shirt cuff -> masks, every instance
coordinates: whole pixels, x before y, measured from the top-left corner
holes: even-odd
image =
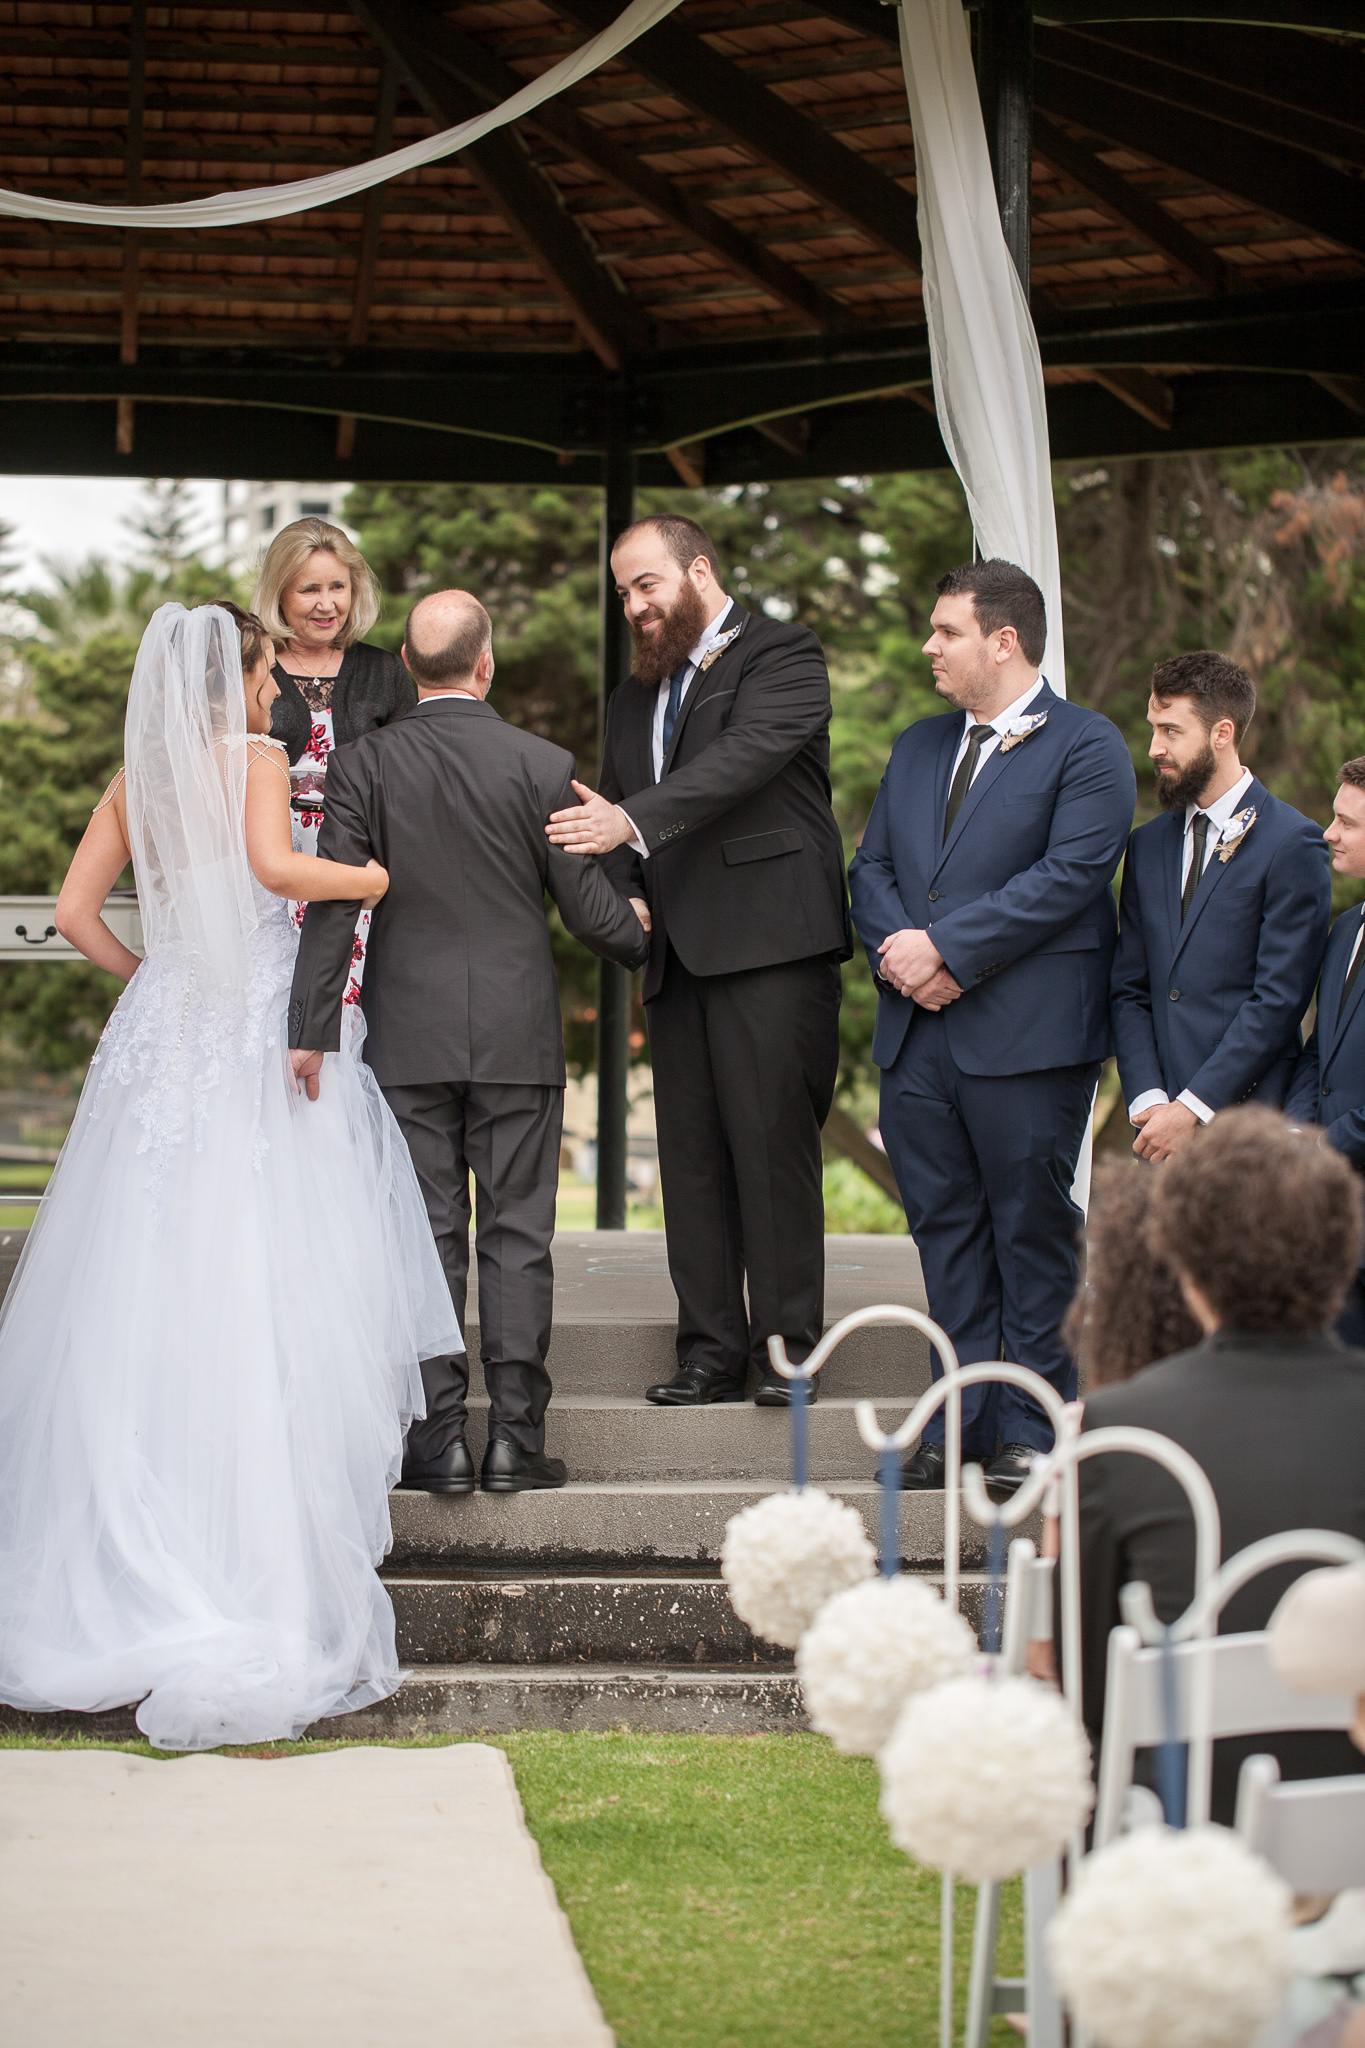
[[[1159,1106],[1165,1106],[1170,1102],[1166,1091],[1159,1089],[1145,1091],[1127,1106],[1130,1122],[1146,1110]]]
[[[1193,1112],[1201,1123],[1206,1125],[1212,1121],[1215,1113],[1187,1088],[1177,1098],[1178,1103]]]
[[[649,850],[645,844],[633,820],[621,805],[616,806],[631,829],[634,838],[630,843],[635,851],[644,859],[650,858]]]

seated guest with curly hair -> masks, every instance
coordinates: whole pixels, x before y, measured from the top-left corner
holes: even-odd
[[[1334,1529],[1365,1540],[1365,1357],[1344,1347],[1330,1329],[1359,1268],[1364,1228],[1357,1184],[1345,1159],[1313,1133],[1297,1131],[1272,1109],[1250,1106],[1224,1112],[1154,1177],[1149,1229],[1154,1248],[1177,1274],[1187,1305],[1204,1332],[1202,1341],[1086,1398],[1084,1430],[1119,1424],[1153,1429],[1186,1448],[1204,1468],[1219,1503],[1225,1559],[1260,1537],[1303,1527]],[[1183,1488],[1155,1462],[1116,1452],[1088,1460],[1080,1466],[1083,1710],[1094,1743],[1102,1727],[1107,1640],[1119,1617],[1118,1592],[1130,1581],[1146,1581],[1162,1621],[1176,1620],[1193,1594],[1194,1529]],[[1365,1759],[1342,1733],[1310,1731],[1221,1742],[1215,1748],[1213,1819],[1231,1823],[1239,1763],[1254,1750],[1275,1752],[1286,1780],[1365,1770]],[[1292,1565],[1262,1574],[1228,1604],[1220,1624],[1225,1633],[1262,1628],[1288,1583],[1307,1567]]]
[[[1130,1379],[1148,1365],[1197,1345],[1202,1333],[1184,1299],[1176,1273],[1151,1243],[1148,1224],[1159,1176],[1133,1162],[1106,1157],[1096,1165],[1086,1228],[1084,1275],[1062,1327],[1063,1338],[1076,1363],[1081,1393]]]

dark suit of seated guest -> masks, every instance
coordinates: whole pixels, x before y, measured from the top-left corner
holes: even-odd
[[[1319,984],[1315,1027],[1295,1069],[1284,1110],[1294,1121],[1323,1126],[1328,1142],[1348,1160],[1359,1175],[1365,1175],[1365,1006],[1360,1002],[1365,986],[1360,970],[1364,954],[1361,905],[1342,913],[1333,927]],[[1324,832],[1336,874],[1365,880],[1365,756],[1344,764],[1331,823]],[[1335,1327],[1345,1343],[1365,1348],[1365,1271],[1358,1271]]]
[[[1212,1483],[1220,1511],[1224,1560],[1264,1536],[1304,1527],[1338,1530],[1365,1541],[1365,1356],[1344,1347],[1330,1329],[1359,1265],[1365,1226],[1351,1170],[1338,1153],[1267,1108],[1251,1106],[1223,1114],[1161,1172],[1149,1225],[1159,1251],[1177,1273],[1189,1306],[1206,1333],[1201,1343],[1086,1398],[1083,1430],[1119,1424],[1155,1430],[1191,1452]],[[1082,1646],[1085,1721],[1097,1750],[1102,1726],[1107,1647],[1125,1583],[1145,1581],[1162,1622],[1174,1622],[1193,1598],[1194,1529],[1184,1490],[1163,1468],[1135,1454],[1108,1453],[1080,1465]],[[1215,1745],[1213,1819],[1231,1823],[1240,1761],[1253,1752],[1275,1752],[1286,1780],[1365,1771],[1365,1758],[1343,1733],[1310,1731],[1223,1741]],[[1285,1588],[1307,1566],[1287,1565],[1257,1576],[1224,1610],[1221,1633],[1263,1628]]]
[[[1158,795],[1165,814],[1133,831],[1125,863],[1111,989],[1113,1031],[1124,1101],[1139,1133],[1133,1149],[1143,1158],[1168,1159],[1220,1110],[1248,1099],[1282,1105],[1301,1045],[1300,1028],[1321,965],[1329,928],[1331,891],[1326,848],[1315,823],[1270,794],[1240,761],[1238,749],[1255,709],[1255,688],[1246,672],[1219,653],[1201,651],[1173,657],[1155,669],[1148,715]]]

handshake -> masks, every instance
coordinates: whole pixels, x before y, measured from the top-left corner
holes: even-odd
[[[962,990],[945,967],[941,956],[924,930],[908,928],[884,938],[878,950],[881,956],[878,975],[883,982],[928,1010],[936,1012],[961,996]]]

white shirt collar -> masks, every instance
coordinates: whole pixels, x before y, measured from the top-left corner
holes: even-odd
[[[688,659],[693,668],[699,667],[702,660],[725,630],[725,622],[733,607],[733,600],[727,599],[723,608],[708,625],[703,634],[691,650]]]
[[[998,734],[1005,735],[1014,721],[1024,714],[1044,687],[1046,679],[1040,674],[1029,688],[988,723]],[[969,731],[978,721],[970,711],[964,714],[965,720],[964,730]]]
[[[1249,769],[1244,769],[1238,781],[1216,801],[1204,808],[1211,822],[1220,829],[1226,826],[1239,807],[1254,778]],[[1201,807],[1191,804],[1186,811],[1186,830],[1190,829]]]
[[[467,701],[478,702],[486,701],[473,692],[455,689],[435,692],[420,698],[416,708],[420,709],[429,703],[443,701],[452,697],[458,697]]]

